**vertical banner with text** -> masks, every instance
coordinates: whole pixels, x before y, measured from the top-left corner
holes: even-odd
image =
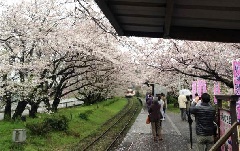
[[[232,66],[233,64],[233,82],[234,90],[234,94],[239,95],[240,95],[240,61],[233,61]],[[240,100],[239,98],[236,104],[236,106],[237,118],[238,122],[240,122]],[[237,128],[238,138],[238,142],[240,142],[240,127],[238,124]],[[239,147],[240,149],[240,144]]]
[[[219,95],[220,93],[220,83],[218,82],[214,82],[214,95]],[[214,104],[217,104],[217,100],[215,96],[214,97]]]
[[[192,81],[192,94],[193,100],[195,97],[196,92],[197,94],[197,81]]]
[[[204,80],[202,80],[202,93],[207,93],[207,88],[206,81]]]
[[[197,80],[197,92],[200,97],[203,93],[207,93],[207,88],[206,81],[204,80]]]
[[[226,110],[221,109],[220,111],[219,109],[220,117],[220,136],[221,138],[224,134],[225,135],[229,128],[231,128],[231,119],[230,112]],[[225,143],[221,146],[221,151],[232,151],[232,141],[230,136]]]
[[[240,61],[233,61],[233,77],[234,93],[236,95],[240,95]],[[239,123],[240,121],[240,101],[239,99],[236,105],[237,117]]]
[[[197,80],[197,92],[200,97],[202,93],[202,80]]]

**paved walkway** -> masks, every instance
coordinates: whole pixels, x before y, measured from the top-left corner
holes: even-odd
[[[116,150],[117,151],[197,151],[196,144],[195,126],[195,122],[194,121],[192,125],[193,133],[193,149],[190,148],[189,130],[189,126],[188,122],[185,121],[185,122],[180,119],[180,115],[175,113],[167,112],[166,116],[166,120],[162,122],[162,127],[163,141],[154,142],[153,139],[151,131],[151,125],[145,123],[148,113],[145,107],[144,100],[143,102],[143,108],[141,112],[138,116],[135,122],[132,126],[128,133],[121,144],[120,144]]]

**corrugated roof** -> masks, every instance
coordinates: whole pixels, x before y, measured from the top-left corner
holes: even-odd
[[[95,0],[98,5],[120,36],[139,36],[146,37],[169,38],[178,39],[195,40],[208,41],[231,42],[240,42],[240,0]]]

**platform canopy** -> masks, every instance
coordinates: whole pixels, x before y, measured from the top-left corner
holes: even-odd
[[[208,41],[229,42],[240,43],[240,0],[95,0],[100,8],[117,32],[119,36],[132,36],[145,37],[168,38],[188,40]]]

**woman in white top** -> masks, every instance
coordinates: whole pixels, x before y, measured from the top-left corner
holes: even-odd
[[[192,104],[195,103],[197,103],[196,106],[200,106],[201,104],[201,99],[198,95],[196,92],[195,97],[192,102]]]
[[[160,110],[161,114],[162,112],[163,118],[160,120],[165,120],[164,115],[163,107],[164,105],[164,101],[160,98],[162,97],[158,97],[158,103],[161,105]]]

